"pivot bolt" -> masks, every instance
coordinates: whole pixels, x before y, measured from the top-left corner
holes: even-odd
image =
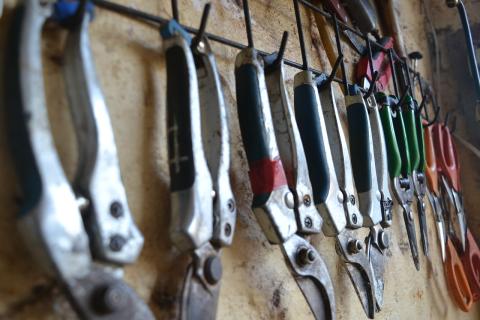
[[[363,248],[363,247],[362,243],[358,240],[354,239],[356,240],[350,240],[348,243],[347,248],[350,254],[356,254],[360,252]]]
[[[379,244],[382,249],[386,249],[389,247],[390,243],[390,239],[388,233],[384,231],[380,231],[378,238]]]
[[[100,312],[105,314],[112,313],[116,312],[126,307],[129,301],[129,297],[128,293],[122,285],[116,284],[112,284],[105,287],[99,288],[94,292],[92,301],[95,309]]]
[[[308,194],[304,196],[303,199],[304,205],[308,207],[309,206],[311,205],[311,199],[310,194],[309,196]]]
[[[357,215],[354,213],[352,215],[352,220],[353,224],[355,224],[356,225],[358,221]]]
[[[315,261],[316,257],[315,252],[311,249],[304,247],[300,249],[298,253],[298,260],[301,265],[304,266],[308,264],[312,264]]]
[[[229,199],[231,200],[228,200],[227,205],[229,211],[232,212],[235,210],[235,203],[233,199]]]
[[[304,224],[306,228],[311,228],[313,226],[313,222],[311,218],[310,217],[306,217],[304,220]]]
[[[204,266],[204,271],[205,277],[208,283],[212,285],[213,285],[219,282],[222,276],[222,271],[223,273],[221,262],[218,256],[210,256],[210,257],[206,259]]]
[[[355,205],[356,202],[355,197],[354,195],[350,195],[349,198],[350,203],[353,205]]]
[[[112,251],[116,252],[121,251],[123,247],[126,243],[126,239],[124,238],[120,235],[116,234],[111,237],[110,240],[109,246]]]
[[[292,193],[291,192],[287,192],[284,197],[284,200],[286,205],[289,209],[293,209],[294,207],[294,197]]]

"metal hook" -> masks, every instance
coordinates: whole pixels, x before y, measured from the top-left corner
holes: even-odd
[[[343,55],[342,47],[340,39],[338,21],[335,15],[333,13],[332,17],[334,24],[335,38],[337,46],[337,52],[339,57],[343,57],[340,59],[340,63],[342,74],[342,81],[344,88],[345,95],[346,93],[347,95],[349,91],[348,88],[348,81],[347,83],[345,64],[344,62]]]
[[[376,85],[375,85],[378,80],[379,76],[379,73],[376,69],[373,74],[372,80],[370,81],[370,85],[369,89],[365,95],[364,94],[364,99],[368,99],[372,94],[375,91]]]
[[[406,89],[396,106],[396,108],[401,108],[401,107],[404,103],[408,95],[409,95],[408,92],[410,89],[410,85],[411,84],[407,85]]]
[[[428,123],[424,125],[424,127],[428,127],[432,125],[437,122],[437,120],[439,116],[440,110],[441,109],[437,106],[438,107],[434,107],[435,112],[433,120],[429,121],[428,120],[427,118]]]
[[[398,87],[396,71],[394,65],[394,61],[393,50],[390,48],[389,50],[388,48],[389,62],[392,73],[392,78],[394,86],[394,91],[396,96],[398,97],[399,93],[398,91]]]
[[[330,74],[326,80],[320,85],[320,89],[321,89],[331,84],[335,78],[337,72],[343,59],[343,54],[340,54],[337,58],[334,65],[332,70]]]
[[[197,47],[201,41],[204,35],[207,24],[210,11],[211,7],[211,3],[207,3],[204,7],[201,20],[199,29],[196,35],[192,41],[191,47],[193,48],[197,48]]]
[[[244,16],[246,26],[246,30],[248,42],[248,47],[250,48],[254,48],[253,36],[252,32],[251,23],[251,18],[249,8],[248,0],[243,0],[243,4]]]
[[[299,38],[301,52],[303,65],[303,69],[305,70],[309,70],[309,65],[305,47],[304,36],[302,25],[301,16],[299,7],[298,0],[293,0],[294,5],[295,15],[297,27]]]
[[[275,65],[279,64],[283,59],[283,58],[288,40],[289,33],[286,31],[283,32],[283,33],[281,42],[279,50],[276,58],[274,62]]]
[[[421,114],[422,110],[424,109],[428,99],[428,95],[424,94],[423,96],[422,94],[422,99],[420,104],[417,109],[417,114]]]
[[[180,23],[179,18],[178,4],[177,0],[171,0],[172,13],[173,19]]]

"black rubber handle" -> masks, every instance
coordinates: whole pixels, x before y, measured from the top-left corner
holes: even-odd
[[[166,50],[167,78],[167,115],[168,137],[168,149],[170,176],[171,178],[170,187],[171,191],[177,191],[187,189],[191,187],[195,178],[195,171],[193,159],[191,135],[190,94],[190,86],[192,85],[189,80],[190,72],[185,51],[181,46],[172,46]]]
[[[294,88],[294,104],[296,120],[300,133],[305,153],[311,182],[313,190],[314,202],[317,204],[325,202],[328,195],[330,180],[324,143],[325,139],[323,135],[320,121],[319,108],[318,99],[317,99],[314,85],[302,84]]]
[[[372,182],[371,161],[373,161],[370,150],[372,142],[369,132],[369,120],[367,110],[365,104],[357,102],[351,105],[347,106],[347,114],[349,133],[349,139],[351,155],[351,160],[355,184],[358,192],[361,193],[370,191],[372,187]]]

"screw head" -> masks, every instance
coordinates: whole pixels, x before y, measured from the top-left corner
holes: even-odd
[[[309,206],[311,205],[311,199],[310,195],[306,194],[308,195],[304,195],[303,200],[304,205],[308,207]]]
[[[311,217],[307,217],[304,219],[304,223],[305,227],[310,228],[313,226],[313,222]]]
[[[232,227],[230,223],[226,223],[224,227],[224,232],[227,237],[229,237],[231,235],[232,231]]]
[[[95,308],[102,313],[111,313],[116,312],[126,307],[129,301],[129,297],[128,293],[122,285],[116,284],[112,284],[98,289],[94,292],[92,302]]]
[[[116,234],[111,237],[110,240],[109,246],[112,251],[116,252],[121,251],[123,247],[126,243],[126,239],[124,238],[120,235]]]
[[[297,255],[298,261],[302,266],[304,266],[308,264],[312,264],[315,260],[316,259],[316,255],[314,251],[311,249],[304,247],[299,250]]]
[[[206,259],[204,266],[204,274],[206,279],[209,284],[213,285],[219,282],[222,276],[223,271],[220,259],[218,256],[210,256],[210,257]]]
[[[352,254],[356,254],[360,252],[363,248],[363,246],[361,242],[359,240],[355,239],[354,240],[350,240],[347,245],[347,247],[348,251]]]
[[[358,220],[357,216],[354,212],[352,215],[352,220],[353,224],[357,224]]]
[[[121,203],[117,201],[115,201],[111,203],[110,208],[110,213],[113,217],[118,219],[124,215],[124,212],[123,207]]]
[[[355,205],[356,201],[355,197],[354,195],[350,195],[349,198],[350,203],[353,205]]]
[[[286,205],[289,209],[293,209],[294,207],[294,197],[292,193],[291,192],[287,192],[284,197],[284,200]]]
[[[446,0],[446,3],[448,7],[453,8],[457,6],[459,2],[458,0]]]
[[[386,249],[389,247],[390,243],[390,238],[387,232],[381,230],[378,236],[378,240],[379,244],[382,249]]]

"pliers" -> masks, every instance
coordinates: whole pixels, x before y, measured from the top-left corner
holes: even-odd
[[[122,265],[135,262],[143,246],[143,238],[132,219],[121,178],[113,132],[104,98],[99,87],[89,46],[88,27],[93,13],[85,2],[50,1],[26,0],[16,8],[10,31],[10,43],[8,47],[6,69],[6,106],[9,119],[9,136],[17,173],[20,179],[24,197],[23,206],[19,215],[19,226],[28,246],[48,273],[56,277],[65,288],[72,305],[80,317],[86,319],[154,319],[153,315],[146,305],[122,279]],[[79,163],[75,180],[72,184],[68,182],[56,151],[49,123],[45,98],[41,50],[42,27],[49,18],[69,27],[66,44],[64,69],[68,99],[73,117],[79,149]]]
[[[399,101],[395,96],[388,96],[383,93],[379,92],[374,95],[380,107],[379,111],[387,147],[389,173],[392,183],[395,196],[402,207],[405,224],[412,256],[416,269],[420,268],[418,251],[414,223],[411,206],[414,192],[414,185],[412,177],[409,143],[406,132],[402,112],[398,105]]]
[[[192,40],[187,32],[173,19],[161,28],[167,67],[167,113],[168,149],[171,201],[171,214],[170,237],[175,247],[183,253],[190,255],[191,259],[186,272],[182,290],[180,306],[180,319],[215,319],[216,315],[222,272],[220,255],[222,247],[232,244],[236,215],[236,208],[229,177],[230,155],[227,113],[216,63],[207,38],[200,33]],[[206,22],[208,14],[208,5],[201,20]]]
[[[241,51],[236,58],[235,69],[237,108],[243,142],[249,165],[249,176],[254,197],[252,207],[262,230],[270,243],[280,245],[288,266],[310,307],[315,319],[335,319],[336,315],[333,286],[325,263],[315,248],[303,237],[307,234],[316,233],[321,229],[322,221],[313,204],[312,194],[303,152],[295,122],[284,85],[282,55],[270,56],[263,60],[252,45]],[[283,143],[280,150],[277,139]],[[284,158],[286,164],[286,171],[283,164]]]

